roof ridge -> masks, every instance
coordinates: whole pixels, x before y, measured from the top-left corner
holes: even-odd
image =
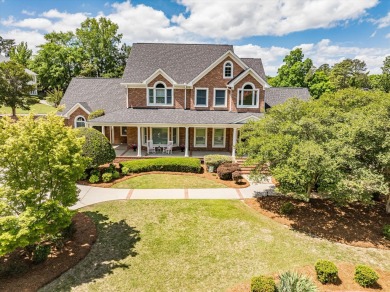
[[[133,45],[138,44],[147,44],[164,45],[203,45],[220,46],[234,46],[230,44],[219,44],[201,43],[176,43],[154,42],[140,42],[138,43],[133,43]]]

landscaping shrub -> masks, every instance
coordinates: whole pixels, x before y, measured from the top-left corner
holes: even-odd
[[[96,175],[94,176],[100,176],[100,172],[99,169],[92,169],[90,172],[90,176]]]
[[[217,173],[220,179],[225,180],[232,180],[232,173],[240,170],[239,165],[235,163],[225,163],[221,165],[220,165],[217,170]]]
[[[112,178],[114,179],[118,179],[120,177],[120,173],[119,172],[115,170],[115,171],[112,172]]]
[[[91,128],[78,128],[74,130],[77,131],[79,137],[85,137],[85,142],[82,148],[83,152],[83,156],[90,158],[90,162],[87,168],[95,168],[101,165],[112,162],[116,157],[115,151],[107,138],[100,132],[95,129]]]
[[[232,174],[232,178],[235,182],[236,184],[240,183],[243,178],[241,172],[239,171],[234,171]]]
[[[371,268],[367,266],[363,265],[357,265],[355,268],[354,280],[361,286],[364,287],[369,287],[376,283],[376,282],[379,278],[378,274]]]
[[[272,277],[262,276],[256,276],[251,279],[251,292],[272,292],[276,291],[276,287],[274,279]]]
[[[383,233],[384,237],[388,240],[390,240],[390,224],[385,224],[383,227]]]
[[[92,120],[93,119],[104,115],[105,113],[103,109],[100,109],[96,110],[89,114],[88,119],[88,120]]]
[[[122,167],[121,170],[122,174],[125,175],[129,174],[129,168],[127,167]]]
[[[32,261],[34,264],[38,264],[44,262],[48,257],[50,253],[51,249],[52,248],[48,245],[36,245],[32,256]]]
[[[99,176],[94,174],[95,175],[91,175],[89,179],[89,182],[92,183],[98,183],[100,180]]]
[[[105,170],[105,172],[113,173],[116,169],[114,164],[112,163],[110,163],[109,168],[108,166]]]
[[[218,167],[222,164],[225,163],[232,163],[232,158],[231,156],[223,155],[207,155],[205,156],[204,157],[204,162],[206,165],[208,169],[209,166],[213,166],[214,168],[214,172],[216,172]]]
[[[103,174],[102,177],[102,181],[106,183],[111,181],[113,178],[113,174],[109,172],[107,172]]]
[[[278,292],[312,292],[319,291],[317,287],[311,279],[304,275],[299,274],[295,272],[292,272],[288,271],[278,276],[280,277],[280,281],[278,287]]]
[[[195,158],[156,158],[154,159],[145,159],[126,161],[121,163],[122,168],[127,167],[129,172],[134,173],[157,171],[185,172],[200,173],[201,171],[201,164],[199,159]]]
[[[293,213],[294,209],[294,205],[290,202],[285,202],[285,204],[284,202],[280,208],[280,213],[284,215],[288,215]]]
[[[317,275],[318,280],[323,284],[330,283],[334,283],[337,281],[338,277],[338,270],[336,266],[333,262],[325,260],[318,260],[315,265],[315,268]]]

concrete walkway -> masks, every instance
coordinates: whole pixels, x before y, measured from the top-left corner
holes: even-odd
[[[77,186],[80,189],[79,200],[71,209],[76,209],[102,202],[116,200],[152,199],[239,199],[252,198],[267,195],[273,193],[274,185],[269,183],[254,184],[252,183],[249,187],[240,189],[230,188],[195,189],[125,189],[103,188],[80,185]]]

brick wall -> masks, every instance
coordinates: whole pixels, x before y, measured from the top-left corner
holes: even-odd
[[[66,125],[74,128],[74,122],[76,117],[79,116],[83,116],[87,122],[88,115],[84,110],[79,107],[70,115],[69,119],[66,119],[65,122]]]

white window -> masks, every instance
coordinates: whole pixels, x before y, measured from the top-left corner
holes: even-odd
[[[121,127],[121,136],[127,136],[127,127]]]
[[[223,78],[232,78],[233,76],[233,66],[232,62],[228,61],[224,63],[223,72]]]
[[[147,96],[148,105],[159,106],[172,106],[173,104],[173,89],[171,88],[167,88],[165,84],[162,82],[158,82],[151,88],[147,88]]]
[[[255,89],[254,85],[250,83],[245,83],[242,88],[238,90],[238,107],[245,108],[254,108],[258,107],[258,103],[259,91],[258,89]]]
[[[214,90],[214,107],[226,107],[227,105],[227,90],[222,88],[223,89],[219,89],[217,88],[215,89]]]
[[[75,118],[74,127],[76,128],[85,127],[86,119],[82,116],[78,116]]]
[[[225,137],[226,129],[222,128],[217,128],[213,129],[213,145],[211,145],[215,148],[224,148],[225,146]]]
[[[208,105],[208,88],[196,88],[195,91],[195,106],[198,107],[207,107]]]
[[[207,147],[207,128],[195,128],[194,131],[194,146],[197,147]]]

